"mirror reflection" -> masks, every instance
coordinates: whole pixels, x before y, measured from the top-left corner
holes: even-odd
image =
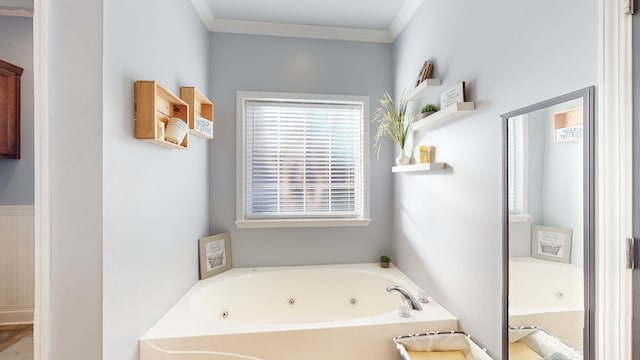
[[[508,343],[509,359],[582,359],[585,310],[584,266],[584,201],[585,159],[583,97],[536,109],[506,118],[506,192],[508,212]]]

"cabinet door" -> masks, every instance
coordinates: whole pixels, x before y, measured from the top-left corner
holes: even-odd
[[[13,73],[0,68],[0,158],[20,159],[20,77]]]

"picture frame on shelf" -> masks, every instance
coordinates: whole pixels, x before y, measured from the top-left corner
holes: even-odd
[[[427,60],[423,64],[416,80],[416,84],[415,85],[416,87],[426,80],[430,78],[432,74],[433,68],[433,64],[432,62]]]
[[[205,279],[228,270],[232,268],[231,249],[231,240],[229,232],[227,232],[201,238],[199,240],[199,252],[200,280]]]
[[[564,263],[570,263],[572,235],[572,230],[568,228],[543,226],[541,225],[531,225],[531,254],[533,258]]]
[[[440,108],[444,109],[456,103],[465,102],[466,100],[465,91],[466,93],[466,85],[464,81],[462,81],[451,88],[440,94]]]

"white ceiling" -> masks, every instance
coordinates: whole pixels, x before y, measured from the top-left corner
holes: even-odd
[[[394,40],[424,0],[214,0],[191,0],[195,8],[210,31],[310,38],[349,40],[390,43]],[[33,0],[0,0],[0,15],[31,16],[33,12]]]
[[[314,38],[335,39],[380,42],[392,42],[420,5],[422,0],[260,0],[192,0],[193,4],[210,31],[217,32],[226,32]]]

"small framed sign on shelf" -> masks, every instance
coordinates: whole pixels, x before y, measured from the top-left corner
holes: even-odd
[[[232,264],[231,259],[230,233],[226,232],[198,239],[199,241],[199,253],[200,279],[204,279],[231,269]]]
[[[440,96],[440,108],[444,109],[456,103],[465,102],[465,83],[464,81],[457,84],[453,87],[444,92]]]
[[[531,247],[532,257],[545,260],[567,263],[570,263],[570,258],[572,235],[572,230],[568,228],[554,227],[536,225],[532,225],[531,230]]]

